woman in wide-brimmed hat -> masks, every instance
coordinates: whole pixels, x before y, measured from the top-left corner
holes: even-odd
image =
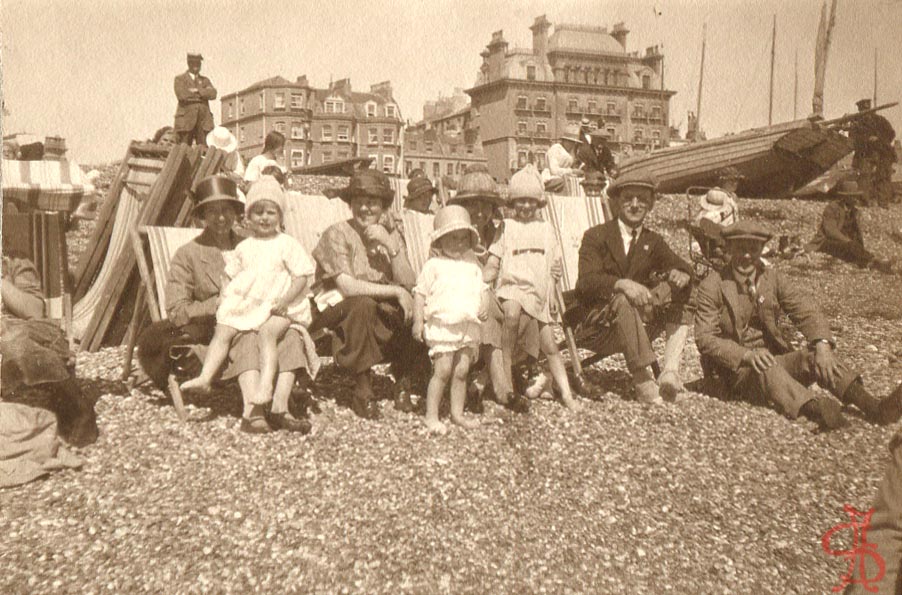
[[[226,157],[222,167],[223,171],[229,172],[230,176],[234,176],[236,182],[243,179],[245,172],[245,167],[238,151],[238,140],[225,126],[217,126],[207,134],[206,139],[207,145],[221,150],[226,153]]]
[[[429,363],[424,346],[413,340],[411,333],[413,302],[410,290],[415,284],[415,275],[407,256],[404,239],[398,229],[387,230],[383,216],[395,197],[386,175],[375,170],[367,169],[355,173],[348,185],[336,195],[349,204],[352,214],[351,219],[334,224],[326,229],[313,252],[317,265],[317,301],[320,311],[315,313],[311,333],[324,327],[332,331],[332,351],[335,363],[354,374],[355,384],[352,408],[359,417],[378,420],[381,414],[376,404],[371,381],[371,367],[386,361],[390,362],[396,382],[395,407],[403,411],[412,411],[410,393],[424,394],[417,384],[428,376]]]
[[[239,199],[235,181],[223,176],[210,176],[199,183],[194,194],[195,201],[194,216],[203,221],[204,229],[195,239],[178,249],[172,259],[166,289],[167,320],[153,324],[143,331],[138,341],[138,357],[143,369],[161,390],[166,390],[168,376],[174,367],[199,369],[200,362],[186,349],[171,349],[175,347],[209,343],[213,335],[225,268],[224,252],[233,250],[244,238],[235,233],[233,226],[246,207]],[[288,411],[288,401],[297,371],[308,366],[303,336],[291,328],[278,344],[278,373],[269,419],[265,419],[261,407],[253,405],[249,396],[258,389],[259,367],[258,343],[255,331],[239,333],[231,342],[227,363],[219,378],[223,380],[237,378],[245,402],[240,430],[249,433],[265,433],[277,428],[306,433],[311,429],[308,421],[294,418]],[[188,359],[176,362],[171,356]]]

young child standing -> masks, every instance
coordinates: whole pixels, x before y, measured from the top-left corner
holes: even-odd
[[[521,315],[535,318],[539,326],[539,348],[546,357],[553,379],[561,393],[562,401],[568,409],[578,410],[579,406],[573,397],[564,365],[556,344],[551,325],[551,299],[555,282],[561,275],[561,257],[558,243],[551,225],[537,217],[537,210],[546,204],[543,185],[540,178],[527,167],[512,176],[509,188],[509,206],[513,211],[513,219],[505,219],[503,235],[492,245],[486,269],[486,280],[495,280],[496,294],[501,301],[504,318],[502,338],[502,355],[508,386],[513,386],[511,369],[514,351],[517,347],[517,335]]]
[[[413,333],[415,338],[427,343],[433,363],[433,374],[427,389],[425,426],[432,433],[443,434],[448,430],[439,419],[439,405],[450,380],[451,407],[451,421],[467,429],[478,427],[478,421],[464,418],[463,410],[466,397],[468,372],[472,361],[477,357],[480,344],[480,321],[486,319],[487,303],[487,287],[483,281],[482,270],[474,252],[479,236],[465,208],[454,205],[442,208],[436,215],[431,240],[433,255],[425,264],[414,288],[414,314]]]
[[[284,194],[277,180],[270,176],[262,176],[251,188],[247,195],[246,214],[248,225],[253,235],[239,243],[233,252],[225,254],[226,261],[225,274],[230,280],[224,286],[216,316],[217,324],[199,376],[182,384],[182,390],[207,391],[228,354],[230,343],[238,332],[258,330],[260,358],[260,385],[255,397],[250,400],[255,404],[265,404],[272,400],[273,384],[278,365],[278,342],[292,324],[310,326],[312,315],[309,300],[309,289],[315,269],[313,261],[296,239],[282,232],[286,203]]]

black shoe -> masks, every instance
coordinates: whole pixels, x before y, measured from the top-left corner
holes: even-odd
[[[809,419],[817,423],[821,431],[829,431],[843,428],[849,425],[845,417],[843,416],[839,402],[831,398],[825,397],[818,397],[805,403],[801,408],[800,413]]]
[[[524,414],[528,413],[530,406],[528,399],[517,393],[512,392],[507,394],[507,402],[505,406],[512,411],[516,413]]]
[[[415,410],[415,406],[408,391],[403,389],[399,389],[396,394],[394,402],[394,409],[403,413],[410,413]]]
[[[382,418],[381,412],[373,401],[372,395],[355,394],[352,401],[351,406],[352,411],[360,418],[370,420],[377,420]]]
[[[467,393],[464,410],[469,412],[480,415],[484,413],[485,409],[482,397],[482,393],[478,387],[474,384],[470,384],[467,389]]]
[[[877,423],[884,425],[892,424],[902,419],[902,382],[890,395],[880,401],[878,406]]]
[[[312,429],[312,425],[308,420],[296,418],[288,412],[282,413],[271,413],[268,417],[269,425],[275,430],[285,430],[290,432],[294,432],[302,434],[309,434]]]
[[[261,416],[262,417],[246,418],[242,417],[241,423],[239,429],[241,432],[251,434],[265,434],[270,433],[273,431],[267,422],[265,418]]]

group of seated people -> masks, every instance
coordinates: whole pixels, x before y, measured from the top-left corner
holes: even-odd
[[[333,362],[355,378],[351,409],[366,420],[382,416],[372,383],[373,367],[389,362],[396,410],[414,412],[414,395],[424,396],[427,429],[438,434],[447,431],[438,414],[443,395],[450,392],[450,421],[468,429],[478,423],[464,411],[481,413],[485,397],[523,414],[530,409],[516,365],[545,355],[555,394],[569,410],[581,408],[557,348],[552,322],[562,300],[555,299],[555,283],[562,273],[560,249],[551,226],[539,214],[546,200],[542,181],[534,167],[515,173],[504,199],[487,171],[470,171],[461,178],[457,192],[435,215],[430,257],[418,276],[408,260],[403,229],[389,209],[395,195],[385,175],[372,169],[357,172],[337,195],[349,205],[353,217],[326,228],[311,256],[283,230],[286,195],[277,180],[265,175],[251,186],[245,203],[238,199],[236,184],[224,176],[209,177],[197,187],[195,213],[205,230],[174,255],[167,292],[168,319],[144,330],[138,344],[141,366],[161,389],[188,344],[211,344],[197,376],[181,384],[184,391],[208,391],[215,380],[237,378],[244,402],[241,430],[258,434],[278,429],[309,433],[310,422],[289,412],[289,396],[297,381],[307,382],[319,365],[312,338],[326,333]],[[586,231],[581,243],[576,290],[565,297],[566,318],[579,336],[592,334],[593,349],[623,353],[638,402],[653,404],[675,398],[683,388],[679,362],[689,329],[693,323],[707,386],[724,396],[774,404],[790,417],[806,416],[826,431],[847,425],[840,404],[855,404],[873,423],[891,423],[902,417],[902,385],[883,400],[868,393],[859,375],[836,359],[830,327],[811,299],[782,274],[762,262],[761,253],[772,234],[753,221],[740,221],[721,227],[723,265],[701,279],[645,222],[656,201],[655,179],[640,173],[621,177],[607,189],[615,219]],[[807,342],[797,348],[784,336],[777,318],[786,312]],[[652,349],[650,329],[668,330],[662,366]],[[424,188],[413,197],[430,204],[435,187]],[[808,387],[816,382],[836,397],[819,396]],[[735,193],[719,188],[725,204],[735,205]],[[236,233],[236,223],[244,216],[246,238]]]

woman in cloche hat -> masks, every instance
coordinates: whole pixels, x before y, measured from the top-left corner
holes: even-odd
[[[161,390],[167,390],[168,377],[177,368],[186,372],[199,371],[200,363],[187,346],[208,343],[212,338],[225,269],[224,253],[233,251],[244,238],[234,232],[234,224],[244,211],[244,204],[239,200],[236,182],[224,176],[211,176],[200,181],[194,193],[194,216],[203,221],[203,232],[190,242],[178,249],[172,259],[166,289],[167,319],[153,324],[143,331],[138,340],[138,357],[142,368]],[[302,334],[290,328],[278,344],[280,376],[276,384],[269,423],[262,416],[261,409],[252,404],[252,396],[257,391],[260,365],[256,332],[241,333],[234,338],[229,347],[228,363],[219,377],[221,381],[237,378],[245,402],[240,430],[249,433],[266,433],[274,428],[306,433],[312,428],[307,420],[293,418],[288,412],[287,406],[296,371],[308,365]],[[280,375],[291,371],[291,381]],[[171,359],[170,353],[178,355],[178,361]]]

